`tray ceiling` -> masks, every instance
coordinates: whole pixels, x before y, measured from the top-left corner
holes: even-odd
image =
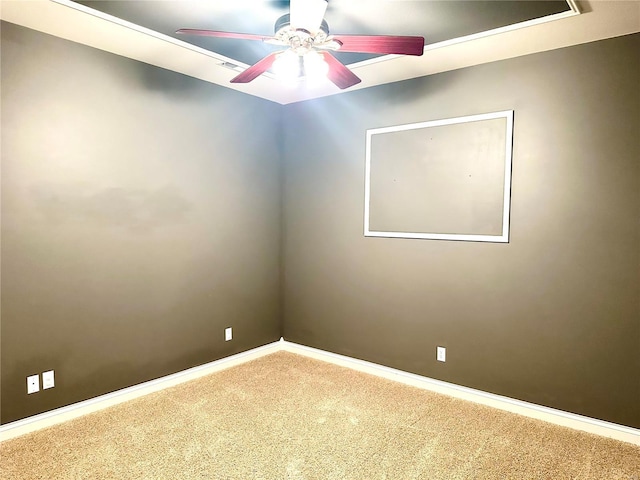
[[[330,33],[376,35],[413,35],[424,36],[428,45],[552,15],[571,11],[569,4],[564,0],[528,1],[473,1],[375,0],[362,1],[346,0],[330,0],[325,17],[330,27]],[[176,35],[177,28],[191,28],[273,35],[275,22],[280,16],[289,12],[289,2],[280,0],[260,0],[228,2],[200,1],[144,1],[80,0],[79,3],[105,13],[217,53],[243,64],[252,64],[279,48],[260,42]],[[343,63],[350,64],[376,57],[373,55],[339,53],[335,54]]]
[[[507,58],[633,33],[640,31],[640,2],[523,0],[508,1],[348,0],[331,0],[325,17],[333,34],[420,35],[426,38],[425,54],[421,57],[375,56],[356,54],[337,54],[364,81],[349,91]],[[283,104],[342,92],[329,82],[308,87],[302,82],[294,87],[284,86],[271,75],[264,75],[246,85],[230,84],[229,80],[237,74],[229,65],[242,69],[274,50],[273,46],[253,41],[178,36],[174,32],[179,28],[210,29],[271,35],[276,18],[288,11],[288,0],[237,0],[230,2],[184,0],[140,1],[109,1],[33,0],[29,1],[1,1],[0,15],[4,20],[175,71]]]

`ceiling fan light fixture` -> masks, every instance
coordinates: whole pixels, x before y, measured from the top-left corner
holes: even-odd
[[[274,61],[272,69],[277,78],[284,81],[295,81],[301,76],[300,57],[291,50],[286,50],[278,55]]]
[[[304,76],[310,79],[317,79],[326,77],[329,71],[329,66],[324,59],[324,57],[315,51],[311,51],[304,55],[303,60]]]
[[[279,54],[276,58],[273,64],[272,70],[276,77],[280,80],[288,83],[304,79],[308,81],[316,83],[327,77],[329,70],[329,66],[322,55],[315,51],[310,51],[301,56],[292,50],[288,50]]]
[[[325,77],[338,88],[345,89],[360,83],[361,79],[337,58],[329,52],[333,51],[420,56],[424,53],[424,38],[416,36],[372,35],[329,35],[329,27],[324,17],[327,7],[328,0],[290,0],[290,14],[283,15],[275,22],[275,36],[196,29],[180,29],[175,33],[213,37],[260,41],[289,48],[283,52],[272,52],[244,70],[229,81],[233,83],[249,83],[268,71],[274,72],[278,78],[284,81],[295,81],[305,78],[312,82]]]

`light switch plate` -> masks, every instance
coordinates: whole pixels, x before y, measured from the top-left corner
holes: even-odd
[[[232,327],[229,327],[225,329],[225,341],[229,341],[232,340]]]
[[[42,373],[42,386],[43,390],[46,389],[52,388],[55,386],[54,371],[55,370],[51,370]]]
[[[444,347],[438,346],[437,349],[437,360],[442,362],[446,362],[446,348]]]

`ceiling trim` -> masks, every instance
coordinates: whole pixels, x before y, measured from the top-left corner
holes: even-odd
[[[1,0],[0,5],[0,18],[6,21],[193,77],[281,104],[286,104],[344,92],[327,81],[309,88],[302,82],[292,86],[281,85],[272,75],[262,75],[249,84],[231,84],[230,80],[238,73],[224,64],[229,63],[246,68],[246,64],[68,0]],[[566,0],[571,10],[550,16],[426,46],[424,55],[419,57],[389,55],[349,65],[363,81],[346,92],[484,63],[640,32],[640,4],[639,0],[625,1],[600,1],[580,2]]]

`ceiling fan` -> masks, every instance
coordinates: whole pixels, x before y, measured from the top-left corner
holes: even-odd
[[[362,81],[330,52],[334,51],[382,54],[422,55],[424,48],[424,38],[419,36],[346,35],[330,35],[328,25],[324,18],[329,0],[290,0],[290,13],[282,16],[276,21],[273,36],[198,29],[180,29],[175,32],[181,34],[260,41],[271,44],[288,48],[284,50],[271,53],[232,79],[231,83],[248,83],[270,69],[288,72],[291,77],[302,77],[317,74],[323,74],[340,89],[346,89]]]

